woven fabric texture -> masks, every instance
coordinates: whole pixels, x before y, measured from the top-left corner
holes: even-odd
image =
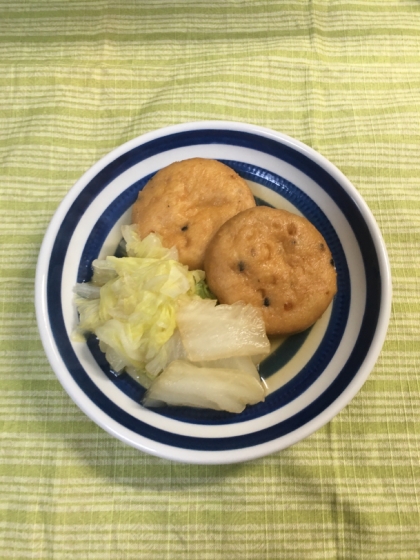
[[[420,96],[420,3],[416,0],[212,0],[136,0],[8,1],[0,3],[0,557],[10,559],[300,560],[313,559],[395,560],[420,558]],[[66,395],[47,362],[38,334],[34,308],[34,279],[38,252],[48,224],[61,200],[80,176],[103,155],[133,137],[170,124],[213,119],[248,122],[286,133],[318,150],[346,174],[368,203],[384,236],[391,262],[394,293],[391,322],[383,350],[366,384],[352,402],[325,427],[292,448],[242,465],[194,466],[173,463],[141,453],[111,437],[88,419]]]

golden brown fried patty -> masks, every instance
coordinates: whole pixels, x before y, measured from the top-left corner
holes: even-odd
[[[191,269],[203,269],[204,254],[209,241],[222,224],[240,211],[255,206],[255,201],[251,191],[246,182],[232,169],[218,161],[200,158],[194,158],[174,163],[157,172],[140,193],[132,211],[132,222],[138,225],[139,234],[142,239],[152,232],[160,234],[164,246],[171,247],[175,245],[178,249],[180,261]]]
[[[262,309],[266,326],[267,334],[292,334],[303,330],[312,325],[325,311],[337,290],[336,273],[331,253],[323,237],[313,225],[306,219],[286,211],[260,206],[241,212],[226,222],[213,237],[207,249],[205,259],[205,270],[209,286],[220,302],[230,304],[242,300]]]

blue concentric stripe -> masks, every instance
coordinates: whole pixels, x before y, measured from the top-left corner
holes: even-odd
[[[100,217],[94,225],[85,244],[78,269],[77,282],[86,282],[90,280],[92,273],[92,262],[98,255],[108,235],[118,219],[133,205],[137,197],[138,193],[145,185],[152,176],[148,175],[134,183],[114,200]]]
[[[375,247],[368,228],[355,202],[331,175],[305,155],[282,143],[255,134],[228,130],[216,130],[208,129],[172,134],[137,147],[124,154],[107,166],[89,183],[69,210],[60,227],[52,252],[48,271],[47,300],[50,322],[57,346],[70,373],[88,397],[110,416],[122,425],[150,439],[178,447],[202,450],[238,449],[269,441],[296,429],[320,414],[328,405],[332,403],[356,375],[368,351],[377,326],[381,296],[381,281]],[[353,228],[360,246],[366,271],[367,293],[367,306],[360,334],[350,358],[334,382],[321,397],[304,410],[280,424],[254,434],[218,439],[193,438],[166,433],[136,419],[119,408],[100,392],[84,371],[77,359],[66,334],[61,308],[56,308],[60,297],[62,268],[68,243],[81,216],[99,193],[118,175],[136,163],[163,151],[189,145],[212,143],[243,146],[275,156],[297,167],[318,183],[339,206]]]

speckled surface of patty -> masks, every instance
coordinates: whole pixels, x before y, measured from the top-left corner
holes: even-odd
[[[215,160],[200,158],[194,158],[174,163],[158,171],[139,194],[132,211],[132,222],[138,225],[140,237],[144,239],[151,231],[160,234],[164,246],[171,247],[175,245],[178,249],[180,261],[191,269],[203,269],[204,254],[209,241],[222,224],[240,211],[255,206],[255,201],[249,186],[234,170]]]
[[[336,272],[331,253],[323,237],[307,219],[286,211],[260,206],[242,212],[233,217],[222,226],[214,236],[207,249],[205,260],[205,270],[209,286],[221,303],[231,304],[237,301],[242,300],[262,309],[266,326],[267,334],[287,335],[304,330],[313,324],[324,312],[332,300],[337,290]]]

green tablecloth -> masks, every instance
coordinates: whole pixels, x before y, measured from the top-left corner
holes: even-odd
[[[420,340],[420,3],[416,0],[245,0],[53,1],[0,1],[0,330],[0,440],[0,554],[2,558],[107,559],[399,559],[420,559]],[[293,136],[321,152],[348,176],[372,209],[387,244],[392,267],[394,290],[392,318],[385,345],[371,376],[355,399],[328,425],[292,448],[249,463],[211,467],[180,465],[143,454],[112,438],[87,418],[67,396],[49,366],[38,335],[34,309],[34,277],[38,251],[47,226],[57,206],[79,176],[109,150],[138,135],[170,124],[206,119],[242,121],[269,127]]]

